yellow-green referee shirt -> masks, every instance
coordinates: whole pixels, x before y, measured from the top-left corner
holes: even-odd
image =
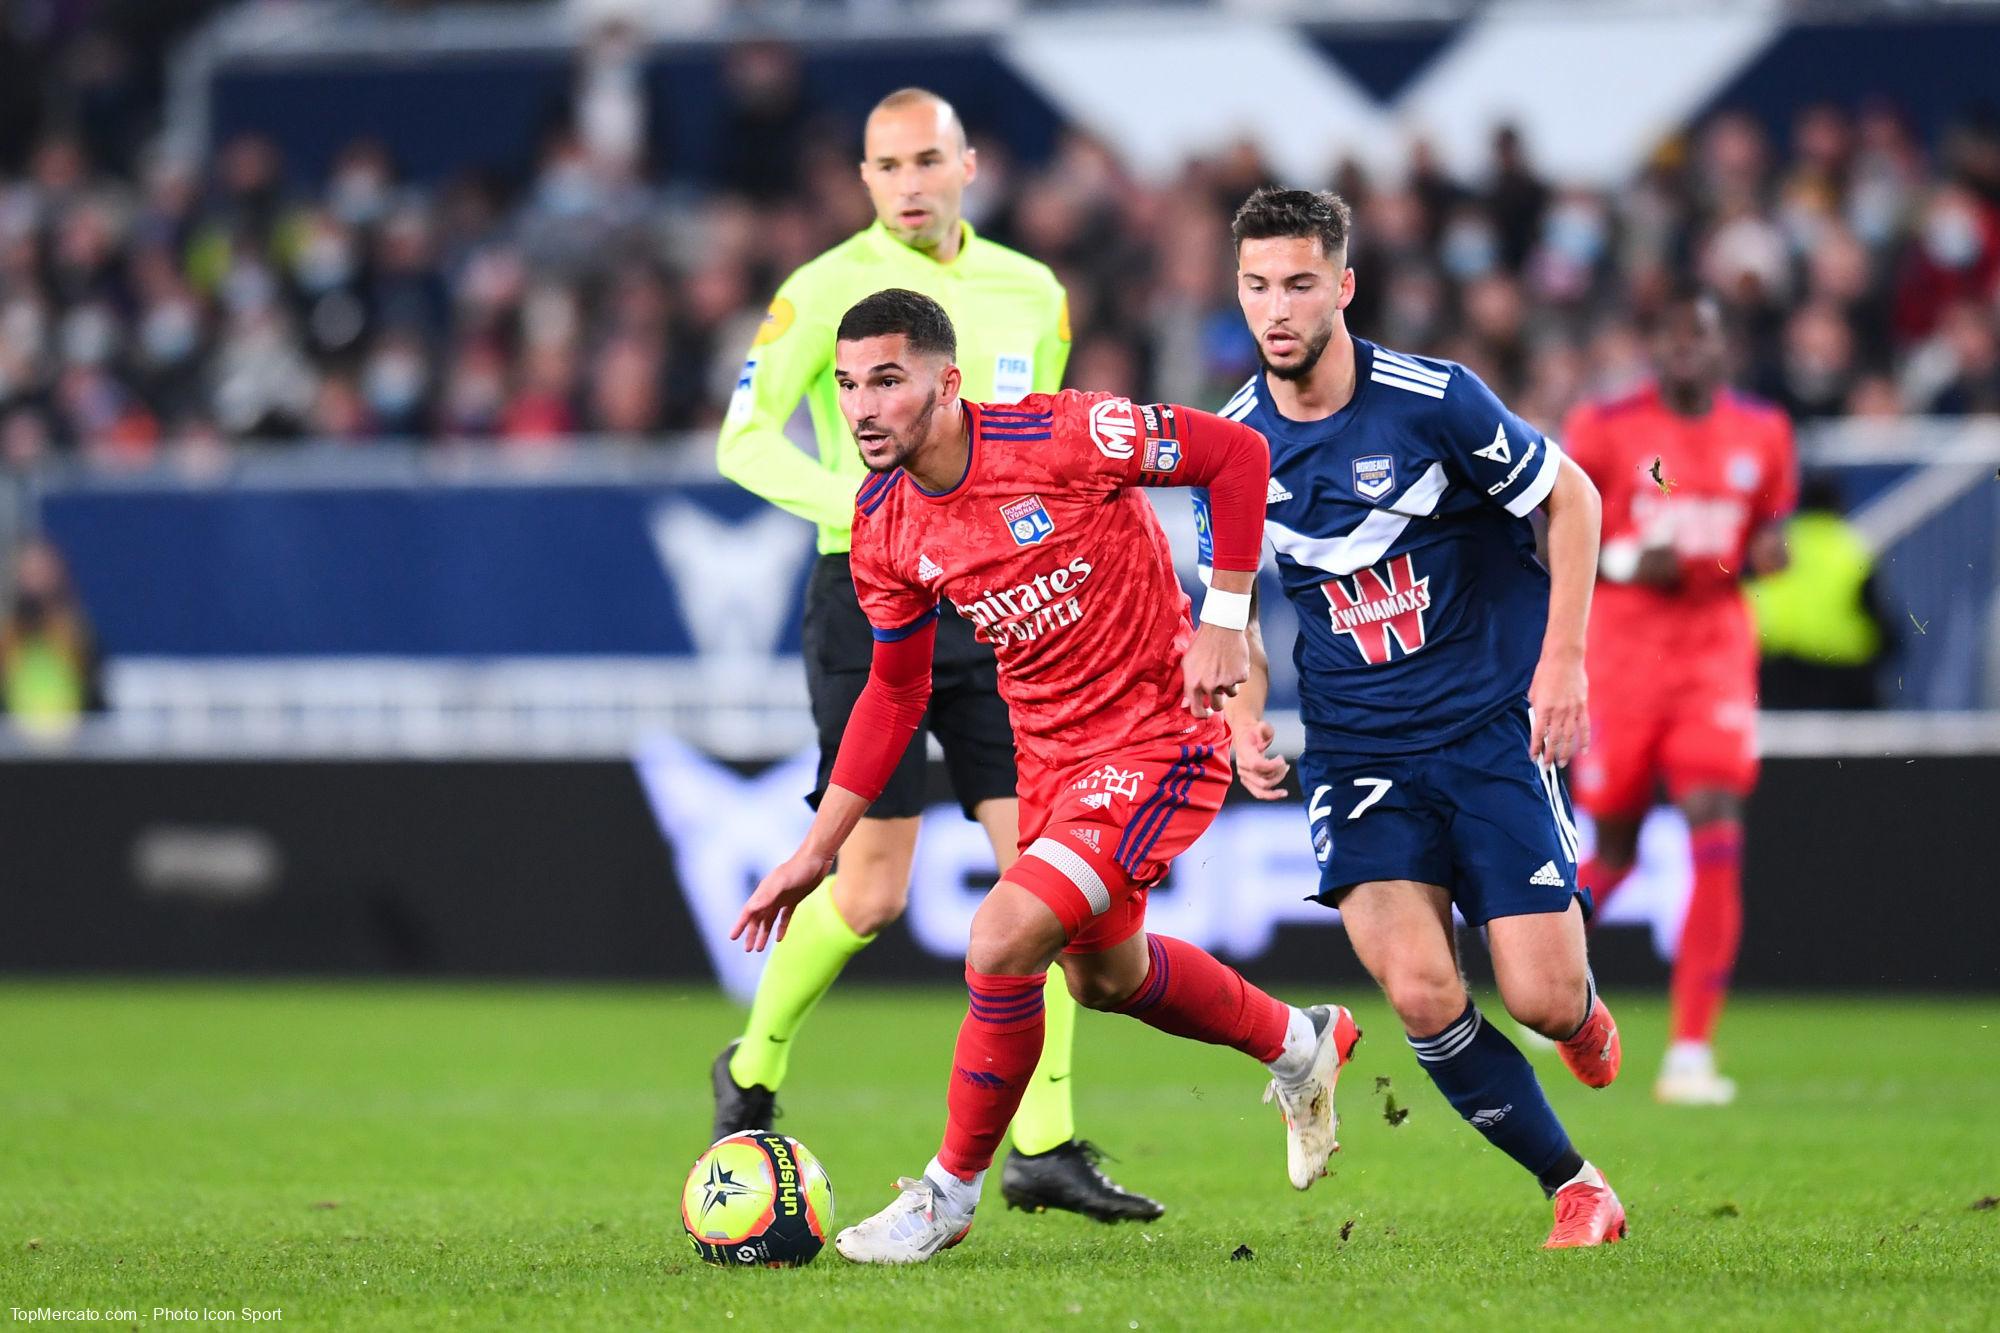
[[[963,397],[976,401],[1012,402],[1032,392],[1054,392],[1061,384],[1070,344],[1066,298],[1060,283],[1045,265],[980,237],[965,223],[960,253],[947,264],[898,242],[879,222],[799,268],[781,285],[743,366],[717,443],[721,474],[770,502],[817,524],[820,553],[847,552],[855,495],[866,472],[839,407],[833,368],[836,327],[850,305],[880,289],[902,287],[929,295],[943,306],[956,327]],[[817,461],[796,447],[783,432],[802,395],[808,400],[817,446]]]

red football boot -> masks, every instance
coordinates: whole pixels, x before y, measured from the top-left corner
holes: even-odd
[[[1591,1088],[1604,1088],[1614,1081],[1620,1069],[1622,1050],[1616,1021],[1599,995],[1582,1027],[1570,1038],[1557,1044],[1563,1062],[1578,1080]]]
[[[1626,1237],[1628,1228],[1624,1209],[1600,1171],[1586,1163],[1584,1174],[1558,1190],[1554,1197],[1555,1224],[1543,1248],[1548,1249],[1589,1247],[1621,1241]]]

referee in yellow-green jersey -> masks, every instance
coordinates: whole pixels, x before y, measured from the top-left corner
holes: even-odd
[[[961,197],[977,166],[954,109],[933,93],[912,87],[884,97],[868,117],[861,170],[878,222],[799,268],[782,284],[744,365],[717,444],[721,474],[818,527],[818,558],[806,595],[802,644],[821,756],[814,804],[825,789],[848,716],[868,677],[874,641],[853,589],[847,555],[856,491],[867,474],[839,408],[833,365],[836,325],[850,305],[882,288],[910,288],[937,299],[959,329],[964,398],[1002,402],[1060,388],[1070,341],[1064,289],[1046,266],[976,235],[961,215]],[[715,1135],[770,1127],[794,1035],[850,958],[904,911],[925,785],[925,749],[920,733],[890,783],[842,849],[835,876],[799,906],[762,976],[746,1029],[714,1063]],[[1013,1207],[1067,1209],[1107,1221],[1158,1217],[1162,1205],[1118,1187],[1101,1173],[1095,1148],[1074,1136],[1069,1083],[1075,1006],[1056,968],[1046,991],[1047,1033],[1042,1060],[1012,1125],[1014,1145],[1003,1171],[1003,1195]],[[987,832],[1002,873],[1018,855],[1013,736],[990,648],[974,640],[972,626],[946,609],[939,626],[927,727],[940,743],[956,797]],[[802,398],[810,408],[818,457],[795,447],[784,430]]]

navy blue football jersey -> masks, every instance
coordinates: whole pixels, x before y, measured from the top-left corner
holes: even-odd
[[[1455,363],[1401,354],[1355,338],[1357,385],[1352,401],[1328,419],[1289,421],[1273,407],[1261,372],[1234,395],[1221,414],[1254,426],[1269,439],[1272,459],[1266,529],[1285,590],[1301,626],[1294,654],[1309,745],[1381,754],[1419,751],[1463,735],[1524,700],[1537,661],[1546,621],[1548,576],[1536,555],[1529,515],[1549,495],[1561,461],[1560,447],[1506,408],[1477,376]],[[1197,525],[1205,568],[1207,522],[1198,502]]]

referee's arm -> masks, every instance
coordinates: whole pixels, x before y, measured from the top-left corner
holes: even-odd
[[[809,305],[794,300],[793,283],[787,283],[773,303],[771,314],[745,362],[744,379],[732,400],[717,443],[717,466],[721,475],[778,507],[824,528],[847,529],[852,522],[855,499],[853,479],[828,468],[795,445],[784,428],[814,379],[824,371],[833,354],[834,328],[813,318]]]
[[[1034,364],[1034,392],[1052,394],[1061,390],[1071,347],[1071,333],[1066,293],[1058,285],[1056,291],[1057,311],[1037,347]]]

